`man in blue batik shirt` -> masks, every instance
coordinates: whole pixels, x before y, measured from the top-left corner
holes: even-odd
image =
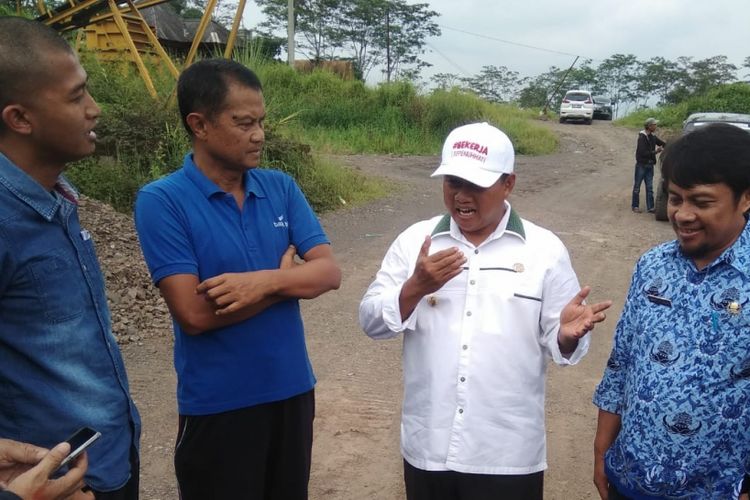
[[[666,498],[697,499],[738,499],[741,484],[750,464],[750,230],[745,213],[750,209],[750,134],[730,125],[712,125],[683,136],[667,148],[661,171],[668,184],[668,214],[678,239],[650,249],[637,263],[626,302],[615,333],[613,349],[593,400],[600,409],[595,444],[594,481],[602,500]]]

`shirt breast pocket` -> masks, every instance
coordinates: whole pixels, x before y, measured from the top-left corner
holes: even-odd
[[[542,303],[542,292],[540,288],[530,283],[525,283],[521,280],[517,280],[520,282],[514,288],[509,299],[509,303],[513,317],[524,323],[529,328],[538,328],[540,319]]]
[[[40,312],[50,321],[56,323],[64,322],[77,317],[83,313],[83,296],[87,287],[78,263],[70,256],[58,250],[53,251],[37,256],[28,263],[41,311],[31,312],[36,313]]]

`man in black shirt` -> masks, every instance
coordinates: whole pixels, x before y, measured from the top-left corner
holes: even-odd
[[[639,203],[640,185],[644,181],[646,189],[646,205],[648,213],[654,213],[654,207],[653,184],[654,166],[656,163],[656,154],[661,152],[666,143],[653,134],[657,127],[658,121],[653,118],[648,118],[644,124],[644,130],[640,131],[637,141],[635,171],[631,210],[636,213],[640,213]]]

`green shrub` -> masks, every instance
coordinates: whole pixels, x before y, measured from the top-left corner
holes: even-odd
[[[681,129],[682,123],[690,114],[698,112],[726,112],[750,114],[750,84],[740,82],[731,84],[721,85],[711,88],[704,94],[691,97],[676,105],[639,110],[630,114],[617,122],[630,127],[642,128],[646,118],[653,117],[658,118],[661,127],[676,130]]]

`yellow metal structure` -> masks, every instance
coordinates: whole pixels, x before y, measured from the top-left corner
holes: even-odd
[[[96,51],[101,59],[113,61],[126,59],[135,64],[150,94],[157,99],[157,93],[142,57],[159,57],[176,80],[179,71],[140,12],[141,9],[163,3],[170,0],[144,0],[135,5],[132,0],[70,0],[51,11],[42,0],[36,0],[40,16],[36,19],[62,32],[83,27],[87,47]],[[187,68],[193,61],[211,19],[217,0],[209,0],[200,22],[184,64]],[[227,58],[231,56],[246,0],[240,0],[223,57]],[[75,45],[80,45],[81,38],[80,32]]]

